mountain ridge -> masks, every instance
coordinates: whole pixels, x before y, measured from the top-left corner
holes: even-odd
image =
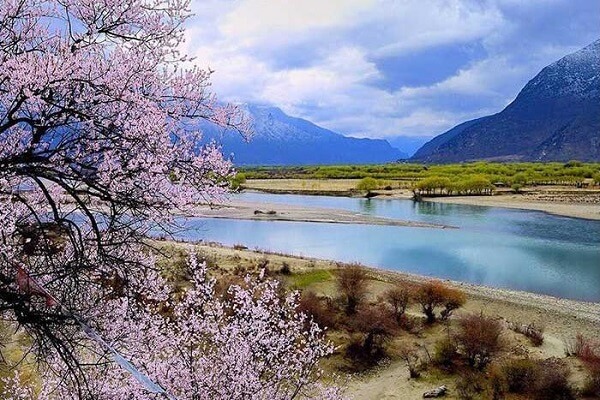
[[[423,162],[457,162],[477,160],[566,161],[570,159],[589,161],[600,160],[600,39],[585,47],[568,55],[542,69],[536,76],[527,83],[512,102],[499,113],[465,122],[434,138],[415,153],[411,160]]]
[[[385,140],[347,137],[317,125],[305,119],[289,116],[279,108],[265,105],[247,104],[246,109],[253,122],[254,136],[247,142],[238,133],[221,129],[207,123],[202,124],[201,128],[204,134],[204,141],[214,140],[221,144],[224,155],[231,155],[235,165],[299,165],[318,164],[322,165],[341,164],[362,164],[391,162],[408,157],[405,153],[393,147]]]

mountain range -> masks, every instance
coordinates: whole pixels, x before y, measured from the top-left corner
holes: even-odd
[[[292,117],[286,114],[280,108],[251,104],[246,106],[253,123],[254,136],[248,142],[236,132],[221,130],[213,125],[205,124],[201,127],[206,140],[215,140],[222,145],[223,154],[231,157],[236,165],[295,165],[318,164],[359,164],[392,162],[409,156],[393,147],[385,140],[347,137],[321,127],[304,119]]]
[[[518,161],[565,161],[573,159],[584,161],[600,160],[600,39],[578,51],[568,55],[546,67],[527,83],[515,99],[503,110],[496,114],[465,122],[434,138],[418,150],[410,160],[422,162],[440,163],[479,160]]]

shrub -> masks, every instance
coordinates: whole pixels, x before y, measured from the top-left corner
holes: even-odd
[[[460,399],[465,400],[473,400],[482,398],[482,395],[485,391],[486,387],[485,378],[482,374],[469,371],[460,377],[459,378],[456,383],[456,390],[458,395]]]
[[[371,363],[375,362],[382,358],[386,353],[385,345],[387,341],[394,333],[396,328],[395,323],[390,314],[385,308],[380,305],[378,306],[372,306],[362,307],[354,317],[349,321],[350,328],[361,333],[362,336],[360,341],[354,343],[351,347],[351,352],[353,357]]]
[[[470,366],[480,369],[484,369],[489,363],[493,357],[501,348],[501,343],[500,336],[502,332],[502,327],[499,321],[490,317],[485,316],[482,314],[471,314],[461,318],[459,322],[459,332],[457,336],[457,340],[465,355],[466,356]]]
[[[356,187],[358,190],[367,191],[375,190],[379,188],[380,184],[379,180],[376,179],[372,177],[366,177],[361,179],[358,183]]]
[[[584,164],[580,161],[576,160],[571,160],[564,164],[565,169],[566,168],[582,167],[583,165]]]
[[[507,390],[512,393],[525,393],[533,388],[539,372],[538,365],[533,361],[529,359],[514,359],[506,362],[499,368],[506,384]]]
[[[290,275],[291,273],[290,264],[284,261],[282,264],[280,271],[281,274],[284,275]]]
[[[445,290],[443,303],[444,307],[440,314],[441,320],[446,320],[452,315],[453,311],[461,307],[465,304],[466,300],[466,295],[461,291],[456,289],[448,288],[448,286]]]
[[[553,358],[541,362],[536,382],[534,387],[533,398],[536,400],[575,400],[574,391],[569,382],[570,371],[567,365],[563,361]]]
[[[411,293],[409,289],[400,286],[396,286],[386,291],[383,296],[383,300],[391,306],[394,317],[398,325],[401,325],[403,317],[408,306],[410,302],[411,297]]]
[[[588,372],[582,392],[586,395],[591,396],[600,396],[600,344],[589,339],[578,333],[574,341],[566,343],[565,350],[568,356],[571,355],[577,356],[584,364]]]
[[[438,281],[434,281],[425,283],[418,288],[415,294],[415,299],[421,306],[422,310],[426,317],[428,323],[433,323],[436,319],[435,310],[439,307],[444,307],[441,313],[441,318],[446,319],[451,315],[454,310],[462,306],[466,300],[464,293],[456,289],[450,288]]]
[[[600,344],[596,343],[582,335],[583,334],[578,333],[574,340],[568,341],[565,342],[565,352],[567,356],[576,356],[584,361],[600,361]]]
[[[588,366],[588,374],[585,380],[582,390],[583,395],[592,397],[593,396],[600,397],[600,366],[593,367]]]
[[[433,362],[437,365],[443,368],[448,370],[452,368],[455,360],[458,355],[458,348],[455,340],[449,337],[446,337],[436,343],[434,349]]]
[[[365,269],[355,264],[341,268],[338,272],[337,277],[337,286],[340,291],[342,299],[345,305],[345,311],[347,315],[355,314],[358,307],[366,297],[368,285],[368,276]]]
[[[418,349],[413,346],[407,345],[409,344],[404,344],[399,351],[399,356],[405,363],[409,371],[409,376],[412,380],[420,377],[422,371],[426,368],[426,363],[422,359],[419,354]]]
[[[241,185],[246,182],[246,175],[243,173],[238,173],[230,179],[230,185],[232,190],[236,190],[240,189]]]
[[[492,400],[501,400],[505,399],[505,393],[508,389],[507,383],[501,368],[496,367],[491,370],[489,374],[489,378],[490,396]]]
[[[504,363],[500,369],[502,377],[506,385],[507,390],[512,393],[527,394],[529,398],[537,400],[570,400],[574,399],[574,391],[569,382],[570,371],[567,365],[561,360],[554,358],[541,361],[536,361],[528,359],[523,359],[511,360]]]
[[[336,328],[337,324],[336,311],[329,304],[325,303],[315,294],[309,291],[303,291],[298,304],[297,310],[311,316],[316,323],[321,327]]]
[[[443,304],[444,300],[445,286],[440,282],[429,282],[422,285],[415,293],[415,299],[421,306],[423,313],[426,315],[428,324],[436,321],[435,309]]]
[[[520,324],[511,324],[510,329],[527,337],[530,341],[532,345],[538,347],[542,345],[544,341],[544,328],[534,323],[526,325]]]

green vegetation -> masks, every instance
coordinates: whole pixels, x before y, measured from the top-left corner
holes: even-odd
[[[381,185],[381,181],[377,179],[370,177],[365,177],[360,180],[356,188],[359,190],[365,191],[369,191],[379,189]]]
[[[433,176],[422,179],[415,184],[415,189],[419,194],[432,195],[478,195],[491,194],[495,186],[483,175],[472,175],[463,178],[459,177],[452,179],[445,177]]]
[[[236,190],[239,189],[242,184],[246,182],[246,176],[244,173],[238,172],[230,180],[230,185],[232,190]]]
[[[483,192],[490,189],[488,184],[510,187],[514,185],[519,189],[525,186],[538,185],[580,185],[588,180],[600,185],[600,163],[584,163],[577,161],[570,161],[566,163],[553,162],[549,163],[501,163],[479,162],[440,165],[406,164],[399,163],[376,165],[303,166],[299,167],[263,167],[241,168],[247,179],[356,179],[371,178],[375,180],[383,180],[394,181],[394,186],[412,188],[414,184],[428,178],[438,180],[444,184],[435,188],[445,187],[454,192],[474,190]],[[468,187],[474,185],[475,189]],[[382,186],[379,181],[378,187]]]
[[[291,278],[291,286],[296,288],[301,289],[305,288],[316,283],[325,282],[333,278],[332,273],[327,270],[318,270],[294,275]]]

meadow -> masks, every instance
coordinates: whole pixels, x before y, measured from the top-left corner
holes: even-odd
[[[480,162],[453,164],[440,164],[432,165],[405,163],[394,163],[375,165],[351,165],[276,167],[243,167],[238,170],[245,179],[356,179],[371,178],[382,181],[391,181],[396,185],[404,184],[405,187],[409,187],[420,181],[427,179],[437,179],[448,180],[453,183],[475,179],[483,179],[491,183],[506,186],[520,185],[524,186],[541,185],[569,185],[600,184],[600,163],[584,163],[577,161],[570,161],[566,163],[535,163],[531,162],[523,163],[504,163]]]

